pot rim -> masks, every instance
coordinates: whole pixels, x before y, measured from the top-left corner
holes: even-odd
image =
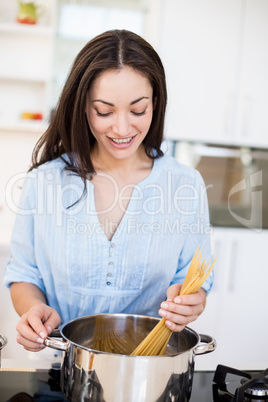
[[[63,333],[64,328],[71,324],[83,320],[81,321],[91,318],[103,316],[122,317],[128,317],[141,319],[143,318],[158,322],[162,319],[162,318],[143,315],[134,314],[116,313],[102,313],[98,314],[95,314],[79,317],[69,321],[62,325],[59,329],[61,335],[67,344],[70,344],[83,349],[89,352],[96,354],[104,354],[114,356],[124,356],[128,358],[150,359],[155,358],[155,359],[164,358],[169,358],[177,356],[189,351],[195,349],[200,342],[201,338],[199,334],[194,330],[185,325],[184,330],[191,332],[196,338],[196,342],[194,346],[190,348],[186,351],[183,351],[166,355],[158,356],[134,356],[126,354],[119,354],[108,352],[102,351],[84,346],[77,343],[69,339]]]

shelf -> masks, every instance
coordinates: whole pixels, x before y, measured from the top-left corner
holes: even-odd
[[[3,132],[28,133],[31,134],[37,134],[39,135],[44,133],[48,126],[48,124],[44,122],[36,121],[29,121],[31,122],[26,122],[10,123],[0,122],[0,133]]]
[[[5,81],[20,82],[35,83],[40,84],[44,84],[44,85],[50,82],[50,78],[48,75],[47,77],[41,76],[30,76],[24,75],[26,76],[15,75],[1,74],[1,71],[0,74],[0,81]]]
[[[4,32],[10,34],[24,34],[26,35],[31,34],[29,35],[35,34],[33,35],[48,36],[53,35],[54,32],[52,27],[43,25],[31,25],[15,23],[16,22],[12,23],[0,23],[0,32]]]

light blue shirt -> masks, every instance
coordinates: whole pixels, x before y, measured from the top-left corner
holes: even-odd
[[[59,158],[43,165],[27,174],[25,179],[11,242],[11,258],[5,268],[4,284],[8,286],[13,282],[27,282],[37,285],[44,293],[49,305],[58,311],[63,323],[75,318],[96,313],[125,313],[157,316],[160,304],[166,297],[166,291],[171,284],[183,282],[195,250],[200,243],[203,257],[207,260],[211,259],[210,242],[210,228],[206,192],[204,182],[197,171],[181,164],[171,157],[165,156],[155,160],[150,175],[135,186],[127,209],[111,241],[107,239],[97,215],[94,200],[94,186],[92,182],[87,181],[87,194],[79,202],[72,206],[82,194],[85,185],[79,176],[65,170],[66,164]],[[212,274],[202,286],[208,293],[214,280]]]

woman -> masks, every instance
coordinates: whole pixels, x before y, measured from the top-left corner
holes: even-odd
[[[131,313],[165,317],[167,326],[174,331],[180,331],[199,316],[205,307],[206,295],[212,285],[211,276],[196,294],[177,297],[196,247],[200,244],[205,258],[210,258],[208,210],[204,184],[198,172],[181,165],[172,158],[164,155],[161,150],[167,96],[164,70],[159,56],[147,42],[135,34],[124,30],[113,30],[100,35],[89,42],[81,51],[74,62],[49,128],[37,145],[33,155],[33,163],[25,181],[11,244],[12,256],[5,269],[4,283],[9,286],[14,306],[21,318],[17,326],[17,341],[30,351],[43,349],[43,340],[51,331],[62,323],[81,316],[97,313]]]

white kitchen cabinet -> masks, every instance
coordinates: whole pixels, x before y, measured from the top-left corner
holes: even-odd
[[[55,10],[55,0],[39,2],[44,8],[43,14],[36,25],[27,25],[16,22],[17,6],[17,1],[13,1],[3,0],[0,6],[0,51],[1,55],[0,72],[0,131],[25,131],[25,127],[33,131],[42,131],[44,126],[43,122],[48,120],[49,115],[49,98],[51,75]],[[43,121],[22,121],[21,114],[25,112],[34,113],[41,113],[43,117]]]
[[[212,243],[217,261],[215,265],[215,286],[208,298],[206,310],[191,327],[200,333],[207,333],[215,337],[218,345],[216,351],[199,360],[197,364],[202,364],[213,369],[219,363],[243,369],[254,368],[258,369],[267,367],[268,333],[268,325],[265,313],[268,303],[268,295],[267,291],[268,275],[267,265],[268,257],[268,231],[257,232],[247,229],[213,228]]]
[[[166,135],[168,139],[195,140],[203,142],[268,147],[268,141],[268,81],[266,72],[268,71],[268,48],[266,39],[268,35],[268,2],[264,0],[220,0],[216,1],[210,0],[178,0],[163,0],[160,53],[166,69],[169,95]]]
[[[244,34],[241,53],[241,68],[239,71],[239,97],[238,106],[239,104],[236,132],[237,140],[245,144],[268,147],[268,79],[267,75],[268,67],[268,4],[267,0],[246,0],[244,8]]]

